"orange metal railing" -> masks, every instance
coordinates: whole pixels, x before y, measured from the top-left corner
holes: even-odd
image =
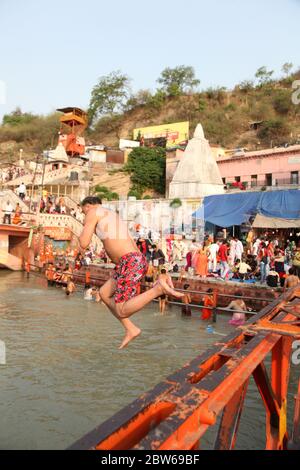
[[[240,420],[244,405],[250,378],[253,377],[266,410],[265,449],[280,450],[300,447],[300,383],[296,400],[293,432],[289,440],[287,424],[287,408],[293,404],[287,402],[292,347],[293,341],[300,338],[300,287],[289,291],[266,307],[242,327],[237,328],[233,333],[218,343],[211,349],[196,358],[183,368],[172,375],[74,444],[70,449],[121,450],[192,450],[201,448],[201,440],[210,427],[219,425],[214,446],[216,450],[234,449],[238,433]],[[271,370],[268,374],[264,361],[271,355]]]

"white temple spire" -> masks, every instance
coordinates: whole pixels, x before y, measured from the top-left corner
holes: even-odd
[[[189,142],[182,158],[178,165],[170,185],[169,192],[169,198],[201,198],[210,195],[224,193],[224,186],[219,169],[208,142],[205,138],[202,125],[198,124],[194,132],[194,136]]]

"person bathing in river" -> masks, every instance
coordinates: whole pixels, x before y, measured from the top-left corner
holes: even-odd
[[[75,289],[75,285],[70,276],[68,279],[66,290],[66,295],[69,295],[75,292],[76,288]]]
[[[115,317],[120,321],[125,330],[125,336],[121,344],[119,349],[126,347],[131,341],[140,335],[141,330],[133,324],[129,317],[139,311],[151,301],[163,294],[170,295],[178,298],[183,296],[174,290],[160,275],[153,287],[140,295],[136,295],[141,280],[147,271],[147,262],[145,257],[138,249],[136,244],[129,234],[127,226],[117,213],[102,207],[101,200],[97,197],[86,197],[81,204],[85,217],[84,228],[79,238],[79,242],[82,250],[85,250],[89,245],[95,232],[102,242],[109,257],[116,266],[114,275],[101,287],[100,294],[103,301],[107,306]]]
[[[174,289],[174,286],[171,277],[167,272],[165,268],[162,268],[160,274],[160,279],[164,281],[173,289]],[[165,312],[168,301],[168,298],[166,294],[161,294],[163,295],[159,296],[159,303],[160,313],[163,315]]]
[[[229,324],[236,326],[240,326],[244,324],[246,321],[246,315],[243,311],[247,312],[247,308],[245,303],[242,299],[243,294],[239,291],[236,295],[237,299],[231,301],[227,308],[232,310],[236,310],[239,312],[234,312],[232,318],[229,322]]]
[[[184,291],[185,291],[184,295],[182,299],[182,303],[184,304],[181,308],[182,317],[183,316],[191,316],[192,314],[191,308],[190,305],[192,301],[191,296],[189,292],[187,292],[190,286],[189,284],[185,284],[184,287]]]
[[[296,274],[296,271],[293,269],[295,268],[290,268],[289,273],[285,280],[284,287],[284,292],[289,289],[293,287],[295,287],[300,283],[300,279],[299,278]]]
[[[208,289],[207,293],[203,298],[203,303],[204,307],[214,307],[213,290],[212,288]],[[202,308],[202,311],[201,320],[210,320],[212,316],[213,310],[209,308]]]

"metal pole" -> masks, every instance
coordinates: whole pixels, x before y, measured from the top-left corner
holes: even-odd
[[[37,209],[37,219],[40,213],[40,209],[41,203],[43,196],[44,178],[45,172],[45,168],[48,156],[48,152],[45,152],[43,155],[43,168],[42,177],[41,190],[40,197]]]

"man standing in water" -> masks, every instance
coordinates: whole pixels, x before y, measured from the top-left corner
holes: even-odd
[[[161,295],[166,294],[176,297],[182,297],[182,294],[178,293],[168,284],[164,278],[159,278],[152,288],[137,296],[137,290],[140,283],[147,270],[147,262],[145,257],[138,249],[136,244],[129,234],[127,226],[121,219],[117,213],[102,207],[101,200],[97,197],[86,197],[81,204],[83,212],[85,216],[84,228],[79,238],[80,245],[82,249],[86,249],[90,244],[94,231],[103,243],[106,253],[115,265],[115,274],[100,288],[100,294],[103,301],[114,315],[121,323],[125,330],[125,336],[121,344],[119,349],[123,349],[131,341],[141,333],[141,330],[132,323],[129,317],[140,310],[150,302]]]

